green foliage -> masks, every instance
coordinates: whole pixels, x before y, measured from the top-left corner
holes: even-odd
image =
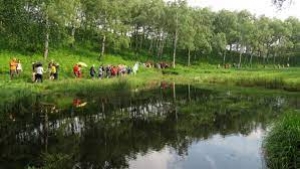
[[[296,169],[300,167],[299,157],[300,155],[300,116],[299,112],[295,111],[291,111],[293,112],[288,112],[283,115],[274,125],[271,130],[265,138],[263,147],[265,151],[265,156],[268,166],[272,169]]]
[[[239,57],[235,58],[235,62],[252,65],[256,63],[271,64],[283,64],[298,65],[300,49],[299,37],[300,21],[295,18],[289,18],[284,21],[268,18],[263,16],[257,17],[247,11],[233,12],[225,10],[214,12],[207,8],[199,8],[189,7],[187,1],[179,0],[168,2],[161,0],[131,0],[127,1],[119,0],[49,0],[45,1],[37,0],[22,0],[8,1],[0,0],[0,49],[6,49],[12,51],[18,51],[28,55],[38,54],[45,50],[45,56],[49,44],[49,52],[62,47],[74,49],[79,47],[91,46],[90,50],[97,52],[97,60],[107,55],[129,51],[137,58],[141,54],[147,54],[151,60],[164,60],[165,56],[170,57],[173,52],[173,62],[179,62],[191,64],[195,64],[203,57],[210,57],[214,60],[221,58],[219,63],[232,62],[227,53],[240,52]]]

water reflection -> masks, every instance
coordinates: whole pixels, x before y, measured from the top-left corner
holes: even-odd
[[[260,147],[262,136],[263,131],[260,129],[255,130],[248,135],[250,136],[232,135],[225,137],[220,135],[216,135],[206,140],[193,142],[189,147],[186,154],[179,156],[176,152],[172,147],[166,147],[158,152],[156,151],[150,152],[147,154],[138,154],[136,159],[129,159],[129,168],[133,169],[137,169],[141,168],[146,169],[158,168],[163,169],[183,169],[187,168],[220,169],[218,168],[227,169],[237,168],[250,169],[258,169],[266,167],[260,155],[261,153],[257,147]]]
[[[9,104],[1,115],[0,132],[0,168],[23,168],[27,166],[49,166],[56,168],[172,168],[262,168],[263,166],[260,154],[260,147],[262,136],[267,126],[268,122],[287,108],[297,107],[299,104],[296,96],[277,95],[273,96],[262,96],[250,95],[227,91],[220,92],[188,86],[175,86],[175,84],[169,84],[164,87],[136,92],[124,91],[109,93],[93,93],[87,97],[83,95],[68,95],[52,97],[48,96],[27,96]]]

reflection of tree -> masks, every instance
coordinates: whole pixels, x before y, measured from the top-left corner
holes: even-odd
[[[287,97],[258,97],[249,95],[235,94],[229,95],[191,87],[182,86],[176,86],[176,94],[174,88],[164,89],[157,89],[133,94],[125,92],[121,95],[113,94],[109,96],[105,94],[89,96],[88,106],[80,109],[74,108],[73,114],[69,112],[70,107],[60,108],[57,114],[52,107],[39,104],[28,106],[34,104],[25,101],[22,107],[29,107],[32,111],[25,111],[24,115],[13,105],[15,111],[21,113],[15,115],[16,121],[9,120],[9,115],[1,117],[0,130],[0,149],[2,160],[9,161],[17,161],[13,164],[6,164],[1,162],[0,169],[3,165],[7,168],[16,168],[27,165],[26,161],[35,165],[71,166],[76,165],[85,168],[128,168],[128,159],[135,158],[138,153],[145,154],[151,150],[158,151],[163,149],[166,145],[173,148],[180,155],[187,155],[189,145],[195,141],[206,139],[216,134],[226,135],[240,133],[246,135],[259,126],[265,127],[266,122],[274,117],[291,103]],[[61,159],[62,164],[56,165],[52,160]],[[40,103],[44,98],[32,98]],[[46,101],[51,100],[49,97]]]

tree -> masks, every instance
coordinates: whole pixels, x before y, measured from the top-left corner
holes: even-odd
[[[266,64],[266,60],[265,60],[268,56],[269,50],[272,43],[272,39],[273,31],[270,27],[271,20],[270,19],[270,18],[263,16],[262,16],[258,19],[257,24],[257,26],[259,31],[258,33],[259,37],[258,41],[259,41],[258,49],[257,49],[259,53],[259,57],[263,59],[263,64]]]
[[[134,32],[131,39],[133,45],[134,43],[134,47],[135,52],[139,52],[143,47],[146,47],[146,44],[149,45],[147,49],[149,53],[153,54],[156,53],[159,58],[162,54],[164,49],[166,36],[165,25],[165,3],[161,0],[146,0],[142,1],[138,0],[135,2],[131,12],[132,22],[131,21],[132,28]]]
[[[290,36],[288,37],[291,44],[290,44],[291,46],[289,50],[288,50],[291,56],[299,56],[300,52],[300,22],[297,18],[291,17],[289,17],[284,21],[285,25],[290,31]]]
[[[97,0],[93,1],[91,0],[87,0],[84,4],[85,13],[89,21],[88,22],[93,31],[94,31],[102,38],[99,58],[104,56],[107,43],[115,50],[117,50],[124,46],[127,47],[129,46],[129,38],[127,35],[129,29],[129,25],[130,21],[129,15],[131,7],[132,4],[121,0]]]
[[[249,63],[252,68],[253,58],[253,57],[256,51],[258,51],[259,47],[260,39],[259,41],[260,35],[260,31],[258,26],[258,22],[257,19],[254,19],[253,24],[251,24],[249,28],[249,32],[247,40],[247,44],[249,45],[248,48],[250,48],[250,58]]]
[[[182,12],[184,12],[183,19],[182,17],[182,22],[180,22],[179,35],[179,44],[181,47],[181,49],[187,50],[188,60],[187,65],[190,66],[191,62],[191,52],[195,50],[195,40],[194,38],[196,34],[195,25],[193,15],[193,10],[189,8],[184,8]]]
[[[221,56],[223,56],[223,65],[227,64],[226,63],[226,48],[227,44],[226,35],[223,33],[218,33],[214,35],[212,39],[212,45],[214,49],[215,50],[219,53],[220,53]]]
[[[238,13],[238,31],[237,29],[238,35],[238,40],[237,45],[239,45],[239,60],[238,67],[241,67],[242,65],[242,54],[247,52],[245,50],[250,42],[252,30],[251,31],[252,27],[253,21],[254,23],[253,16],[248,11],[244,10]]]
[[[212,47],[211,43],[213,35],[213,27],[214,29],[213,23],[215,18],[215,14],[209,9],[208,8],[205,8],[201,9],[195,9],[194,14],[194,25],[196,33],[194,42],[195,44],[196,51],[201,54],[205,54],[207,55],[212,51]]]
[[[50,34],[50,30],[56,27],[64,28],[69,23],[74,21],[74,16],[78,14],[78,12],[76,7],[80,1],[76,0],[66,0],[62,1],[58,0],[32,0],[30,4],[27,5],[31,6],[31,10],[36,10],[38,15],[41,17],[44,28],[44,36],[45,34],[44,43],[44,59],[48,59],[49,46]]]
[[[167,8],[167,15],[168,19],[167,22],[168,30],[167,30],[170,35],[172,35],[173,39],[173,56],[172,67],[175,68],[176,64],[176,59],[178,40],[180,35],[180,31],[182,24],[180,24],[184,21],[185,17],[185,12],[188,7],[187,6],[187,2],[184,0],[177,0],[173,2],[169,2]]]

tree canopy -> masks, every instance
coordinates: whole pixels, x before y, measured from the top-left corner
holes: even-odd
[[[0,49],[17,50],[27,53],[44,53],[44,57],[47,58],[49,49],[64,47],[86,46],[99,52],[99,58],[104,57],[108,53],[115,53],[127,51],[134,52],[137,56],[142,53],[163,61],[167,55],[172,58],[174,68],[177,60],[184,61],[188,65],[205,57],[217,57],[222,59],[224,64],[234,60],[240,67],[244,64],[251,64],[253,60],[260,63],[267,63],[286,64],[293,58],[299,57],[300,50],[299,19],[291,17],[283,21],[263,16],[256,16],[245,10],[241,11],[233,11],[223,10],[215,12],[208,8],[202,8],[190,7],[185,0],[179,0],[168,2],[161,0],[67,0],[63,1],[55,0],[18,0],[10,1],[0,0]],[[286,0],[272,0],[276,4],[281,5]],[[232,59],[235,54],[237,59]]]

